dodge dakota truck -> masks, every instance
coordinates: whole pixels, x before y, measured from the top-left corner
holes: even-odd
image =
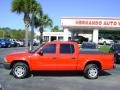
[[[6,69],[11,69],[11,71],[14,77],[19,79],[24,78],[32,71],[83,71],[85,77],[89,79],[97,79],[99,75],[100,70],[109,70],[114,68],[114,55],[112,54],[94,53],[86,52],[82,52],[79,47],[77,43],[75,42],[59,42],[56,41],[52,42],[47,42],[38,47],[38,48],[28,52],[17,52],[11,53],[5,56],[4,59],[4,65]]]

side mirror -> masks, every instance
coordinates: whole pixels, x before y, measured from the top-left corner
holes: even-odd
[[[43,56],[43,51],[41,49],[40,52],[37,53],[42,56]]]

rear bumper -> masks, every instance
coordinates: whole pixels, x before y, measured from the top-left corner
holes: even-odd
[[[113,69],[117,68],[116,67],[115,63],[113,66]]]

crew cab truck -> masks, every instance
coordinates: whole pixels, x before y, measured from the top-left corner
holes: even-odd
[[[34,71],[82,71],[84,72],[84,76],[89,79],[94,79],[98,78],[100,69],[101,70],[106,70],[113,69],[114,67],[114,56],[115,55],[111,54],[93,53],[93,54],[89,52],[89,53],[84,52],[80,51],[80,49],[77,43],[75,42],[60,42],[54,41],[56,42],[47,42],[42,45],[36,49],[29,52],[17,52],[9,54],[4,57],[4,64],[5,68],[10,69],[12,73],[15,78],[20,78],[18,79],[25,78],[28,74],[29,72]]]

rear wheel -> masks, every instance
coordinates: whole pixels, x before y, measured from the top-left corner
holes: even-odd
[[[98,78],[99,70],[98,66],[95,64],[89,64],[85,67],[84,72],[84,76],[89,79],[97,79]]]
[[[20,47],[20,44],[18,42],[17,47]]]
[[[12,73],[15,78],[19,78],[20,79],[25,78],[28,74],[28,65],[24,64],[26,63],[19,62],[14,64],[12,69]]]

